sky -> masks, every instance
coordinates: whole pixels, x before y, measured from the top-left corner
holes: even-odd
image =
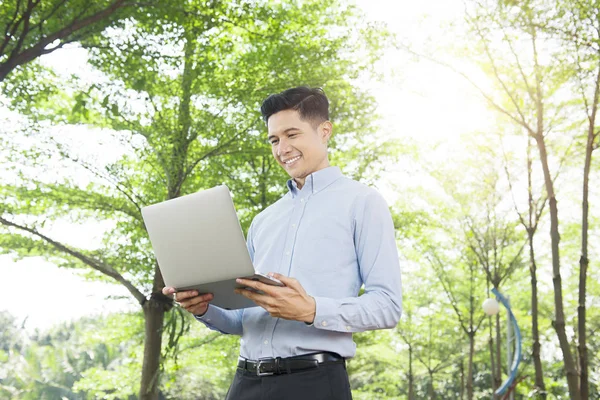
[[[430,62],[416,62],[405,52],[393,49],[387,51],[382,62],[377,67],[385,77],[383,82],[370,81],[366,84],[377,98],[382,130],[391,136],[429,143],[452,139],[465,132],[486,129],[491,116],[483,101],[466,82],[450,71]],[[117,300],[107,298],[111,296],[129,296],[122,286],[88,281],[69,270],[62,269],[39,258],[30,258],[15,262],[8,256],[0,256],[0,268],[4,288],[0,292],[0,311],[7,310],[30,332],[38,328],[45,329],[58,322],[72,320],[88,315],[95,315],[123,310],[135,310],[138,306],[129,298]],[[443,35],[443,26],[461,18],[463,2],[454,0],[409,1],[405,0],[358,0],[356,4],[363,9],[369,19],[383,21],[400,37],[427,50],[430,37],[436,41],[451,40]],[[394,190],[387,182],[402,181],[405,185],[418,184],[418,178],[412,174],[407,165],[400,163],[394,168],[389,170],[378,185],[389,203],[394,201]],[[85,61],[78,49],[64,49],[46,56],[44,61],[67,71],[85,68]],[[86,243],[89,247],[98,242],[102,230],[91,227],[76,230],[66,226],[60,231],[61,239],[74,245]],[[117,157],[117,154],[103,154],[104,157]]]

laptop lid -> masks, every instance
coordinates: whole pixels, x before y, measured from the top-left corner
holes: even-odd
[[[197,288],[202,293],[212,292],[215,296],[212,304],[226,308],[239,308],[256,306],[253,302],[240,295],[233,293],[235,278],[252,276],[255,271],[249,255],[244,237],[229,190],[224,184],[213,188],[162,202],[142,208],[142,214],[159,267],[166,285],[181,290]]]

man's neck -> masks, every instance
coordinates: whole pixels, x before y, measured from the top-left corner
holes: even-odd
[[[306,178],[306,177],[302,178],[294,178],[294,182],[295,182],[298,189],[299,190],[301,190],[304,185]]]

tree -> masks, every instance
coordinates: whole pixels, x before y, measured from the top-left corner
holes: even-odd
[[[468,349],[467,386],[467,399],[472,400],[474,395],[473,384],[473,361],[475,353],[475,337],[484,319],[484,315],[481,311],[479,306],[483,287],[477,265],[473,258],[467,257],[463,261],[444,258],[431,249],[428,256],[431,265],[434,270],[457,318],[461,329],[467,338],[469,344]],[[450,268],[454,264],[459,268]]]
[[[23,343],[17,351],[9,352],[0,369],[0,394],[5,398],[24,400],[65,398],[72,399],[92,398],[117,399],[136,398],[136,387],[143,354],[144,318],[141,312],[127,312],[98,317],[86,317],[73,322],[60,323],[46,330],[36,332],[30,335],[14,326],[3,325],[5,332],[17,330],[11,340]],[[168,351],[168,357],[165,361],[164,381],[160,392],[163,398],[188,400],[200,398],[213,400],[222,399],[225,395],[234,371],[234,361],[237,357],[238,341],[236,337],[219,335],[198,324],[194,324],[179,341],[178,346],[169,348],[165,345],[163,352]],[[177,333],[183,319],[188,322],[184,325],[189,328],[192,317],[182,309],[174,308],[167,316],[166,332],[168,336]],[[169,327],[177,320],[177,330],[173,331]]]
[[[466,243],[485,273],[488,282],[495,288],[500,289],[502,283],[510,277],[515,270],[521,266],[521,256],[524,244],[515,228],[515,223],[506,219],[498,210],[500,201],[496,188],[497,183],[494,178],[488,191],[492,197],[486,201],[483,217],[468,215],[465,219],[465,229]],[[496,352],[495,357],[491,357],[492,370],[495,370],[494,381],[494,389],[498,388],[501,383],[502,369],[500,315],[496,314],[495,320],[496,334]]]
[[[589,261],[588,252],[589,208],[589,184],[593,153],[600,145],[600,133],[597,129],[596,121],[600,96],[600,17],[599,10],[600,4],[597,0],[587,3],[572,1],[565,1],[557,4],[561,18],[549,22],[545,29],[557,35],[566,48],[564,59],[575,60],[575,67],[572,72],[572,77],[579,91],[582,105],[585,112],[586,121],[583,169],[582,190],[581,245],[581,252],[579,265],[578,325],[577,329],[578,339],[578,352],[581,399],[589,399],[589,361],[587,346],[587,336],[586,299]]]
[[[66,82],[55,83],[47,92],[27,83],[17,72],[5,81],[5,93],[28,93],[11,98],[15,109],[34,117],[28,110],[43,109],[42,116],[55,124],[74,123],[112,129],[125,146],[123,157],[105,166],[99,166],[81,156],[76,149],[54,137],[48,139],[49,150],[13,153],[14,160],[43,168],[44,157],[58,155],[67,165],[83,167],[94,180],[85,188],[70,180],[54,182],[21,174],[19,183],[2,185],[3,213],[0,220],[6,230],[0,237],[0,249],[20,256],[42,255],[68,267],[92,269],[94,278],[111,279],[125,286],[143,309],[145,318],[145,341],[140,394],[141,399],[158,398],[164,314],[173,307],[172,300],[160,294],[164,283],[153,257],[140,214],[141,207],[223,183],[231,184],[244,224],[282,192],[283,172],[273,174],[275,168],[263,138],[264,126],[257,111],[261,100],[269,94],[300,83],[323,86],[332,100],[332,117],[339,130],[333,144],[333,157],[343,162],[345,153],[359,150],[373,156],[358,165],[348,165],[349,174],[363,174],[373,167],[385,144],[376,144],[365,135],[373,120],[373,99],[353,86],[351,81],[364,72],[379,55],[378,30],[351,30],[357,20],[356,10],[332,0],[328,2],[262,4],[215,2],[208,8],[198,1],[175,6],[163,18],[151,15],[121,22],[114,33],[89,38],[81,43],[89,50],[89,62],[107,78],[90,84],[75,80],[68,92],[61,89]],[[78,223],[94,220],[114,221],[116,225],[105,234],[102,247],[93,249],[78,248],[53,238],[42,221],[52,222],[67,217]],[[359,49],[365,57],[357,63],[356,56]],[[243,190],[253,185],[249,197]]]
[[[578,324],[579,357],[576,363],[567,334],[561,267],[560,238],[557,198],[557,165],[579,153],[584,154],[582,233],[582,255],[587,239],[585,216],[587,211],[586,190],[588,173],[585,166],[592,162],[591,156],[597,136],[591,133],[589,121],[595,121],[594,110],[597,69],[597,46],[595,25],[598,7],[596,3],[532,1],[518,2],[493,0],[484,2],[476,1],[466,3],[466,20],[470,28],[469,33],[478,38],[476,42],[469,40],[468,50],[470,57],[492,81],[492,89],[451,63],[442,61],[437,57],[423,56],[428,59],[449,68],[466,79],[498,114],[503,124],[514,124],[527,133],[537,147],[545,192],[549,207],[554,303],[554,327],[563,356],[565,373],[572,398],[581,398],[580,390],[587,366],[580,364],[587,359],[581,356],[586,350],[585,342],[586,330],[585,304],[587,277],[587,257],[580,257]],[[576,116],[582,104],[587,119],[583,121]],[[580,139],[582,121],[587,127],[585,140]],[[572,145],[578,145],[578,149],[572,150]],[[557,131],[561,134],[549,135]],[[542,384],[538,377],[538,386]]]
[[[536,232],[544,209],[548,199],[545,197],[534,199],[532,157],[532,139],[527,135],[526,165],[527,171],[527,217],[524,217],[520,210],[514,197],[513,184],[513,179],[509,171],[508,160],[505,165],[505,169],[508,181],[513,198],[514,207],[520,222],[527,232],[527,240],[529,252],[529,265],[531,288],[532,341],[532,355],[534,363],[535,373],[535,389],[541,398],[545,399],[547,395],[544,379],[543,369],[540,354],[541,347],[539,330],[538,293],[537,262],[534,247],[534,236]]]
[[[141,11],[154,6],[155,2],[140,3],[123,0],[106,0],[91,2],[79,0],[75,1],[59,0],[44,1],[40,0],[9,0],[3,2],[3,6],[0,10],[0,25],[3,29],[4,34],[0,44],[0,83],[16,68],[26,64],[45,54],[55,51],[70,43],[78,42],[91,36],[100,33],[117,22],[131,16],[132,12]]]
[[[553,7],[547,3],[530,1],[517,4],[501,1],[493,1],[485,4],[475,4],[468,18],[471,27],[480,40],[482,54],[485,59],[485,66],[498,86],[498,97],[483,90],[481,92],[491,106],[504,116],[523,128],[535,140],[539,153],[539,158],[544,178],[544,183],[549,205],[555,311],[554,327],[557,335],[564,360],[564,367],[570,394],[573,399],[580,399],[579,376],[566,332],[566,326],[562,287],[559,225],[556,186],[551,169],[547,134],[552,127],[546,113],[548,104],[561,104],[554,96],[565,83],[565,76],[558,73],[558,67],[550,56],[547,66],[540,62],[540,46],[543,40],[539,26],[552,17]],[[498,43],[493,41],[494,34],[500,34],[503,39],[504,47],[512,57],[512,61],[505,60],[498,56]],[[525,37],[529,45],[528,51],[516,46],[517,39]]]
[[[19,351],[10,353],[6,366],[11,365],[2,372],[3,378],[0,383],[0,387],[10,398],[21,399],[45,399],[64,398],[75,399],[90,393],[77,389],[77,382],[96,369],[118,369],[129,364],[132,347],[139,346],[135,334],[142,327],[140,315],[121,314],[97,320],[87,318],[73,323],[61,323],[46,331],[37,331],[29,337],[23,330],[16,337],[25,343]],[[121,391],[114,387],[112,391],[114,397],[120,396],[128,385],[122,385]],[[105,335],[97,335],[100,331]]]
[[[397,328],[398,333],[402,340],[408,346],[408,371],[407,375],[408,385],[408,391],[407,400],[415,400],[415,375],[413,365],[415,340],[415,336],[418,328],[413,323],[413,312],[410,302],[408,305],[406,301],[403,302],[403,315],[404,317],[402,323]]]
[[[430,399],[452,397],[456,397],[457,393],[450,388],[436,388],[437,377],[456,365],[457,361],[463,359],[462,349],[463,343],[456,338],[459,334],[459,328],[452,316],[447,310],[450,305],[446,302],[440,300],[439,293],[444,290],[435,282],[436,278],[429,269],[419,271],[408,271],[402,276],[405,280],[403,286],[405,292],[412,295],[403,301],[403,317],[396,329],[397,334],[407,347],[408,353],[408,399],[413,400],[425,396]],[[418,397],[416,388],[419,375],[427,378],[422,381],[427,390]],[[425,291],[419,289],[425,284],[430,290]]]

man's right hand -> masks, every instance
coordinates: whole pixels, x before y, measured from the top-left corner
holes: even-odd
[[[173,299],[182,307],[194,315],[201,316],[205,314],[208,308],[210,302],[213,298],[212,293],[199,295],[197,291],[193,290],[180,292],[176,292],[175,288],[169,287],[165,287],[162,291],[163,294],[167,296],[173,295]]]

